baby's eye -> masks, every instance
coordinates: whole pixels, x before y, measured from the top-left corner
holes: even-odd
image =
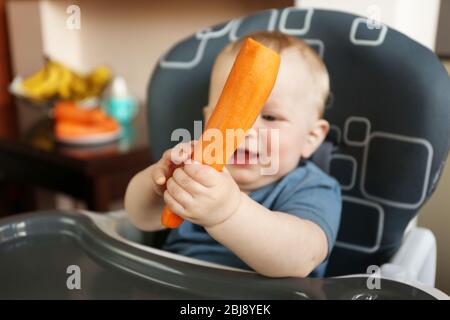
[[[277,117],[273,115],[268,114],[264,114],[263,116],[262,114],[262,118],[267,121],[276,121],[277,119]]]

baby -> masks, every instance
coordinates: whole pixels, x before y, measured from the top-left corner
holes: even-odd
[[[192,257],[234,267],[253,270],[263,275],[273,277],[298,276],[324,276],[327,258],[333,247],[340,221],[341,205],[341,195],[338,183],[322,171],[308,159],[322,143],[329,129],[329,124],[322,117],[329,92],[329,78],[326,67],[315,51],[299,39],[276,32],[259,32],[249,36],[279,53],[281,57],[279,73],[273,90],[245,141],[238,149],[244,160],[230,162],[221,173],[206,165],[189,161],[181,166],[173,166],[190,158],[190,153],[166,151],[159,161],[137,174],[130,182],[125,197],[125,206],[131,220],[139,229],[153,231],[165,228],[160,222],[163,206],[168,206],[185,221],[179,228],[171,230],[164,246],[165,250]],[[226,46],[218,56],[212,70],[208,105],[204,109],[205,122],[210,118],[243,39]],[[277,171],[269,175],[260,173],[263,166],[258,160],[263,151],[278,159]],[[278,141],[262,139],[258,133],[262,129],[268,131],[277,130]],[[277,154],[269,154],[276,142]]]

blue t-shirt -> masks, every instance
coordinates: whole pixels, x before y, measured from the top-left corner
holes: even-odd
[[[278,211],[294,215],[315,222],[324,232],[328,241],[328,257],[335,243],[341,215],[341,198],[340,187],[336,180],[327,175],[313,163],[309,161],[302,161],[298,167],[277,181],[251,192],[249,196],[254,200],[272,211]],[[185,221],[179,228],[171,230],[163,248],[168,251],[195,258],[238,268],[251,270],[251,268],[232,252],[210,236],[203,227]],[[324,276],[327,262],[325,261],[314,270],[309,276],[320,277]]]

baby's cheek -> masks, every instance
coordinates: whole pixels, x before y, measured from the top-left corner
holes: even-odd
[[[281,133],[279,140],[279,152],[278,152],[280,168],[282,170],[286,170],[290,171],[297,166],[300,160],[301,152],[301,147],[304,139],[295,139],[295,134]]]

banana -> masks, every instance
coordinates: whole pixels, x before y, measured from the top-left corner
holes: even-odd
[[[38,85],[45,81],[46,75],[46,66],[42,68],[37,72],[26,79],[22,81],[22,86],[24,90],[31,90]]]
[[[72,73],[68,68],[61,64],[59,64],[59,67],[61,71],[61,76],[58,91],[59,96],[64,99],[70,99],[72,94],[71,87],[71,83],[73,78],[73,74]]]
[[[32,91],[32,96],[38,97],[38,100],[44,100],[53,97],[57,93],[59,85],[59,81],[61,77],[61,71],[59,67],[55,64],[51,62],[49,62],[46,67],[47,73],[46,77],[44,82],[37,86]]]
[[[105,66],[98,66],[89,74],[88,78],[91,83],[92,84],[102,86],[106,84],[111,78],[111,72],[109,68]]]
[[[44,68],[34,75],[23,81],[22,87],[27,97],[37,101],[42,101],[50,97],[56,93],[58,86],[58,82],[60,77],[60,73],[59,68],[55,65],[49,61],[44,67]]]
[[[112,76],[109,68],[105,66],[99,66],[94,69],[87,77],[87,79],[89,83],[89,91],[88,96],[90,97],[94,97],[99,96],[102,92],[103,90],[110,81]]]
[[[70,87],[72,91],[72,98],[76,100],[80,100],[84,98],[86,96],[88,88],[85,79],[81,76],[75,73],[73,73],[72,81],[71,82]]]
[[[41,101],[58,96],[63,99],[80,100],[90,97],[98,97],[109,82],[111,78],[111,72],[109,68],[104,66],[96,67],[92,72],[85,76],[79,75],[71,70],[63,64],[52,60],[48,60],[45,66],[35,73],[21,82],[20,87],[28,98],[38,101]]]

